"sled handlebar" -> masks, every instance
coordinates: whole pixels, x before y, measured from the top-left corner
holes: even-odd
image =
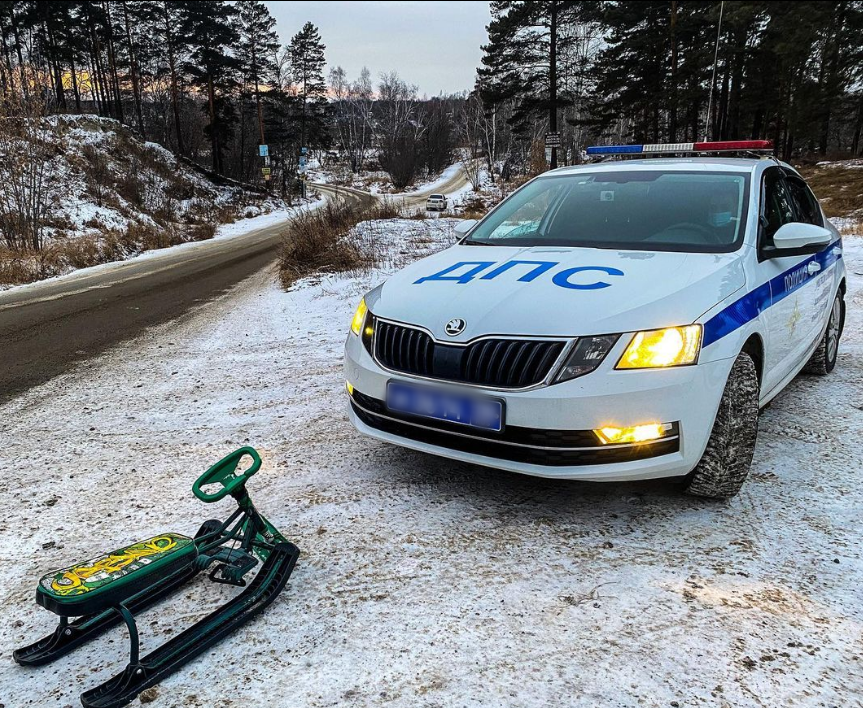
[[[208,503],[215,502],[236,491],[241,489],[245,484],[261,467],[261,457],[255,449],[249,446],[244,446],[231,453],[212,466],[195,481],[192,487],[192,491],[199,500]],[[237,472],[237,468],[241,459],[246,456],[252,457],[252,464],[245,471]],[[204,491],[203,486],[216,485],[220,486],[214,491]]]

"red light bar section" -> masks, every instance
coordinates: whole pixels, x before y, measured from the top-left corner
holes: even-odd
[[[754,150],[773,150],[773,141],[769,140],[750,140],[748,141],[729,141],[707,142],[697,142],[693,144],[693,151],[731,151]]]

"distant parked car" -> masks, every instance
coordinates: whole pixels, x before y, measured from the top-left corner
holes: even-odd
[[[442,194],[431,194],[427,200],[426,209],[430,211],[445,211],[448,207],[448,201],[446,196]]]

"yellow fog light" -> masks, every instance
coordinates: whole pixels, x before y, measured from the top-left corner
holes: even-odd
[[[346,381],[346,389],[349,395],[353,397],[354,390],[354,386],[348,381]]]
[[[355,335],[359,335],[364,323],[368,309],[363,297],[361,300],[353,317],[351,325],[351,330]]]
[[[692,364],[697,361],[701,342],[702,327],[698,324],[639,332],[634,337],[616,366],[617,369],[660,368]]]
[[[674,426],[670,423],[647,423],[641,425],[629,427],[605,427],[593,430],[603,444],[621,444],[646,442],[664,437]]]

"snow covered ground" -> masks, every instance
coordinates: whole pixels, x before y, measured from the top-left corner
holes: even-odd
[[[2,699],[5,707],[78,705],[77,695],[123,668],[127,641],[119,627],[47,668],[27,670],[13,664],[11,649],[48,632],[55,618],[32,601],[36,580],[45,571],[163,530],[193,532],[202,521],[230,510],[228,501],[209,509],[193,498],[189,485],[207,466],[240,444],[254,444],[266,461],[249,488],[259,507],[303,552],[288,588],[266,613],[157,687],[152,706],[587,706],[859,706],[863,692],[863,447],[863,239],[847,236],[848,320],[836,371],[827,378],[800,377],[764,411],[752,474],[739,497],[725,505],[684,497],[670,483],[586,484],[528,478],[431,457],[358,437],[347,421],[341,364],[342,343],[357,299],[394,267],[451,240],[451,221],[441,219],[368,227],[392,247],[383,269],[350,277],[318,277],[284,294],[270,272],[253,277],[222,297],[0,407],[0,491],[6,504],[0,532],[7,591],[0,609]],[[147,651],[236,592],[199,578],[171,601],[142,615],[143,651]]]

